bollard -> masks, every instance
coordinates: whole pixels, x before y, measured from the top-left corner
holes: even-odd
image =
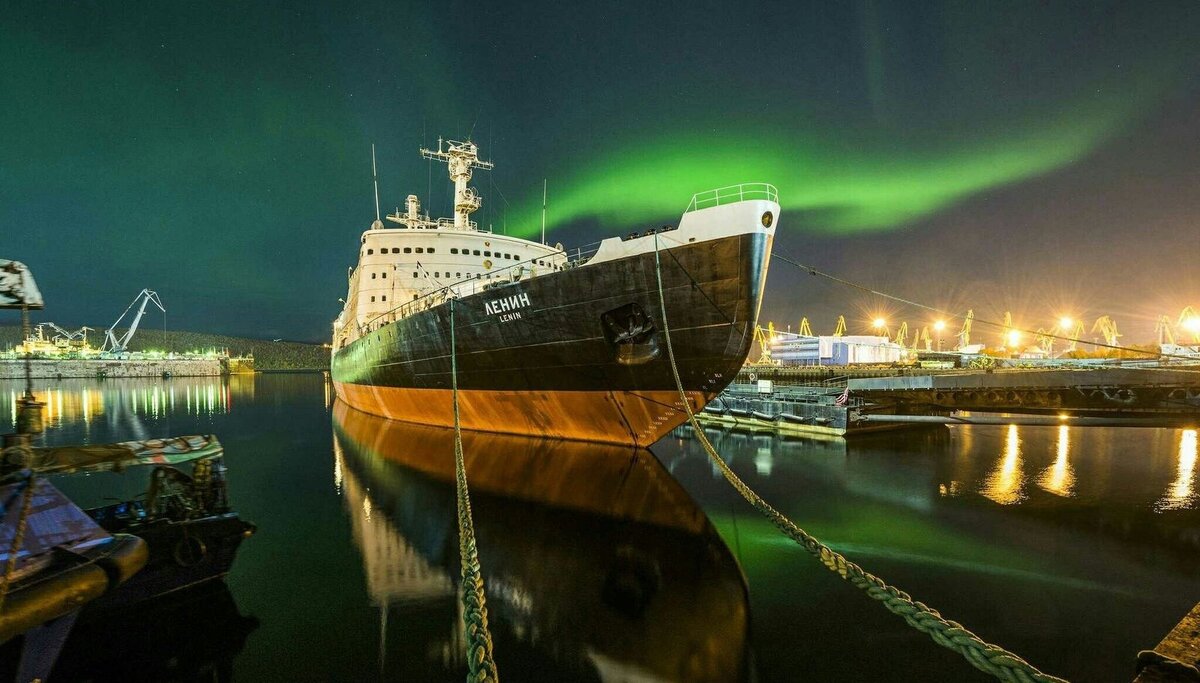
[[[1197,604],[1159,643],[1153,650],[1139,652],[1135,683],[1194,683],[1200,680],[1200,632],[1200,604]]]

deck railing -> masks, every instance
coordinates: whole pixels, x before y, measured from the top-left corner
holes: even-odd
[[[684,213],[747,200],[760,199],[776,202],[778,201],[778,191],[774,186],[766,183],[741,183],[741,184],[718,188],[694,194]]]

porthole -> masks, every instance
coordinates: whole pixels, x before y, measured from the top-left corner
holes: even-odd
[[[773,223],[773,213],[769,211],[763,213],[761,217],[761,221],[762,225],[766,228],[770,228]]]

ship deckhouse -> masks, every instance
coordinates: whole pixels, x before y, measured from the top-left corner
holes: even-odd
[[[358,265],[348,272],[348,293],[343,310],[333,324],[333,349],[340,349],[370,331],[443,302],[449,297],[464,297],[488,288],[554,272],[565,267],[567,259],[561,245],[551,246],[515,237],[480,230],[470,215],[481,207],[481,196],[469,185],[474,169],[491,170],[494,164],[479,159],[477,145],[470,141],[439,140],[437,150],[421,148],[422,157],[446,163],[455,188],[453,217],[433,219],[423,212],[417,196],[409,194],[403,211],[385,217],[391,226],[380,220],[376,195],[376,221],[361,235]]]

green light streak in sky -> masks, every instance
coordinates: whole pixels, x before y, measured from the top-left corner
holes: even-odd
[[[768,182],[777,185],[784,210],[813,212],[803,223],[811,229],[842,233],[890,228],[923,218],[982,191],[1025,180],[1076,162],[1100,145],[1129,118],[1131,107],[1117,104],[1084,116],[1064,117],[997,134],[983,135],[958,147],[927,152],[877,139],[864,141],[861,136],[847,136],[849,141],[803,140],[773,131],[743,132],[736,137],[707,131],[680,134],[655,140],[636,140],[617,147],[609,154],[577,166],[582,171],[566,178],[551,178],[547,225],[552,227],[588,217],[616,223],[620,230],[651,220],[676,220],[695,192],[745,182]],[[509,217],[508,228],[523,236],[533,236],[539,228],[540,196],[521,203]]]

